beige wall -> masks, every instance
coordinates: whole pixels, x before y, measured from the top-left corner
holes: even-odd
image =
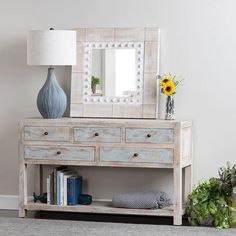
[[[66,29],[81,26],[89,27],[110,26],[159,26],[162,32],[161,53],[161,73],[171,72],[186,78],[176,97],[176,117],[181,119],[190,118],[194,120],[194,183],[217,174],[217,169],[227,161],[235,162],[236,104],[235,95],[236,77],[235,67],[236,37],[235,16],[236,1],[232,0],[115,0],[69,0],[32,1],[28,0],[15,1],[11,0],[6,1],[0,0],[0,102],[1,106],[0,119],[0,195],[16,195],[18,191],[17,125],[17,121],[25,117],[34,116],[39,116],[36,106],[36,95],[46,79],[46,68],[26,67],[26,32],[32,29],[47,29],[52,26],[58,29]],[[157,187],[152,178],[157,178],[165,172],[151,170],[151,174],[146,170],[117,169],[113,172],[108,168],[101,169],[87,168],[82,168],[81,172],[91,180],[91,185],[98,196],[104,197],[109,196],[115,190],[123,190],[122,184],[126,183],[124,189],[134,190],[148,182],[151,189]],[[70,80],[69,68],[57,68],[57,74],[59,81],[69,94]],[[170,177],[166,176],[165,181],[160,183],[161,188],[168,190]],[[161,117],[163,117],[164,105],[164,97],[161,101]],[[102,186],[105,180],[106,188]]]

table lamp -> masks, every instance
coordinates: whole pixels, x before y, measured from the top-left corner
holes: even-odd
[[[55,75],[53,66],[66,65],[76,65],[76,31],[66,30],[55,30],[51,27],[50,30],[36,30],[28,32],[27,43],[27,65],[34,65],[49,66],[48,71],[47,78],[45,83],[39,92],[37,99],[37,103],[38,109],[41,114],[43,118],[52,119],[61,118],[66,110],[67,104],[67,98],[65,93],[58,83]]]

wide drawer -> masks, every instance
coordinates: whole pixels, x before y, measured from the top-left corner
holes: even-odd
[[[129,143],[145,143],[172,144],[174,141],[174,133],[173,129],[161,129],[153,128],[155,129],[147,128],[127,128],[126,131],[126,142]]]
[[[69,141],[69,127],[41,127],[25,126],[24,129],[24,139],[27,141]]]
[[[101,147],[100,150],[100,161],[109,162],[133,162],[158,163],[169,164],[173,164],[173,149],[157,148],[121,148]]]
[[[24,148],[24,154],[26,159],[31,159],[52,160],[72,160],[79,161],[77,160],[84,161],[93,161],[95,160],[94,153],[94,148],[92,147],[71,147],[62,146],[58,147],[54,146],[36,146],[26,145]]]
[[[75,141],[82,142],[101,142],[108,143],[106,142],[113,143],[119,143],[121,140],[121,132],[120,128],[106,128],[90,127],[86,127],[84,128],[74,128],[74,137]]]

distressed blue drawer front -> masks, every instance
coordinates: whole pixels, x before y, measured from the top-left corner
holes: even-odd
[[[28,126],[24,127],[24,139],[27,141],[69,141],[69,127],[45,127],[37,127]]]
[[[127,128],[126,131],[126,142],[129,143],[149,143],[168,144],[172,144],[174,141],[174,133],[173,129],[163,129],[139,128]]]
[[[100,161],[109,162],[134,162],[138,163],[139,162],[154,163],[173,164],[173,149],[157,148],[117,148],[105,147],[101,147],[100,150]]]
[[[26,159],[30,158],[30,159],[51,160],[72,160],[79,161],[77,160],[86,161],[93,161],[95,160],[94,155],[94,148],[92,147],[75,147],[67,146],[69,147],[63,146],[56,147],[54,146],[32,146],[28,145],[30,146],[25,146],[24,150]]]
[[[101,142],[108,143],[106,142],[113,143],[119,143],[121,140],[121,132],[120,128],[101,128],[91,127],[88,127],[84,128],[75,128],[74,131],[74,135],[75,141],[82,142]]]

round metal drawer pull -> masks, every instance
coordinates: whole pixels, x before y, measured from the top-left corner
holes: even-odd
[[[150,138],[151,136],[151,134],[147,134],[147,138]]]
[[[99,133],[96,132],[94,135],[95,136],[99,136]]]
[[[61,151],[57,151],[57,153],[55,154],[60,155],[61,153]]]
[[[48,136],[48,132],[44,132],[45,137],[47,134]]]
[[[139,154],[138,153],[134,153],[133,157],[138,157]]]

